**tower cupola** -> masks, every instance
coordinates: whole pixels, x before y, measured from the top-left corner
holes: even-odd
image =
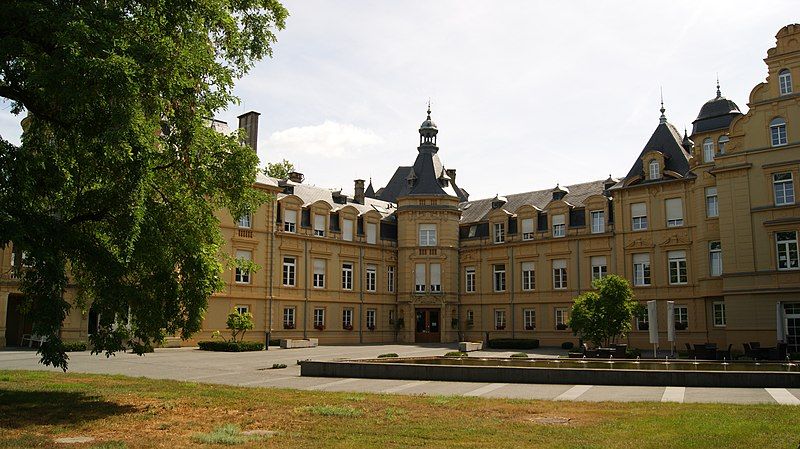
[[[432,121],[431,116],[430,102],[428,102],[427,118],[421,125],[419,130],[420,136],[420,148],[425,147],[432,150],[434,152],[438,151],[436,144],[436,138],[438,131],[436,124]]]

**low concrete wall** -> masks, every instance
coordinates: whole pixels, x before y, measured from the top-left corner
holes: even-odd
[[[473,342],[465,341],[459,343],[459,352],[466,352],[479,351],[483,349],[483,342]]]
[[[800,373],[733,371],[657,371],[554,368],[500,367],[413,364],[400,363],[302,361],[301,368],[301,376],[419,380],[548,384],[578,384],[601,385],[713,387],[763,387],[800,388]]]
[[[284,349],[301,348],[318,347],[318,338],[312,338],[310,339],[280,339],[280,347]]]

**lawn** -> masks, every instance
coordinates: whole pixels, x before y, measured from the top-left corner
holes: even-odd
[[[247,388],[113,376],[17,371],[0,371],[0,448],[46,447],[111,449],[200,447],[283,448],[557,448],[794,448],[800,443],[800,406],[761,405],[557,402],[456,397],[439,397],[337,393],[258,388]],[[94,442],[78,444],[55,444],[56,437],[93,436]],[[552,423],[553,418],[569,418],[568,423]],[[263,431],[251,437],[241,431]]]

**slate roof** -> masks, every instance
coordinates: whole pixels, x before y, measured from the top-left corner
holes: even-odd
[[[524,205],[531,205],[543,210],[552,201],[553,188],[543,190],[514,194],[505,195],[506,202],[501,208],[511,214],[515,214],[518,208]],[[573,185],[565,186],[569,192],[562,199],[573,206],[580,207],[584,206],[587,198],[592,195],[602,195],[604,191],[604,180],[599,180]],[[473,201],[463,202],[458,206],[462,212],[460,223],[473,223],[487,220],[494,198],[488,198]]]
[[[653,150],[659,151],[664,154],[665,160],[665,166],[662,170],[671,170],[685,177],[689,172],[689,161],[692,157],[682,146],[682,138],[678,130],[670,123],[663,121],[657,127],[645,146],[636,159],[626,178],[643,175],[644,173],[641,157],[644,153]]]
[[[706,102],[702,107],[697,117],[693,122],[693,135],[699,133],[720,129],[728,128],[732,120],[737,116],[742,114],[739,108],[733,101],[728,99],[721,95],[718,89],[716,97]]]
[[[347,204],[340,204],[333,201],[333,190],[321,187],[290,182],[288,181],[281,181],[282,185],[291,186],[294,195],[300,198],[303,202],[304,207],[321,200],[327,203],[332,207],[332,211],[336,211],[346,206],[351,206],[356,208],[360,214],[375,210],[379,212],[383,219],[393,214],[396,209],[396,205],[386,201],[372,198],[365,198],[364,204],[355,203],[351,197],[347,197]],[[279,200],[289,195],[285,193],[280,193],[276,196]]]

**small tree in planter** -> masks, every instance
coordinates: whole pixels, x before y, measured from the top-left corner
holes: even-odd
[[[246,331],[254,329],[253,315],[249,312],[242,313],[237,310],[233,310],[228,316],[226,323],[228,328],[231,332],[231,342],[241,342],[243,339]]]
[[[572,308],[569,324],[573,331],[583,339],[590,341],[597,346],[609,346],[631,331],[633,317],[641,313],[642,307],[634,298],[630,284],[626,279],[616,275],[609,275],[592,282],[595,290],[586,292],[575,298]]]

